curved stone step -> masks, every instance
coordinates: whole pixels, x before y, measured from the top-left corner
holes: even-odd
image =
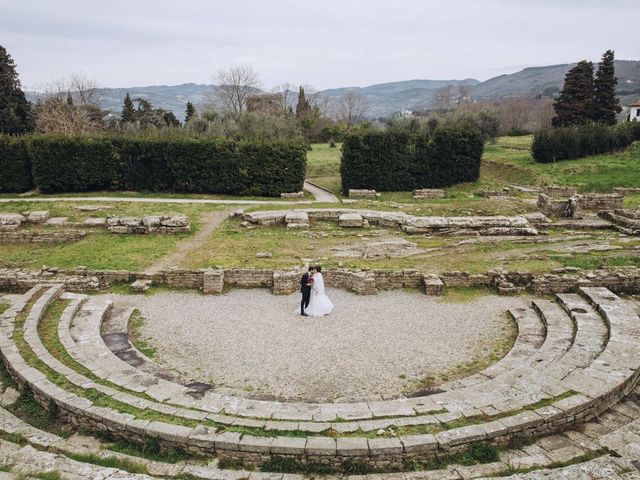
[[[288,452],[310,461],[340,462],[345,457],[357,456],[375,465],[379,455],[385,455],[392,461],[399,462],[417,453],[424,458],[454,452],[473,442],[484,441],[499,444],[508,440],[512,434],[538,436],[566,429],[598,414],[617,401],[634,386],[640,365],[637,356],[619,348],[637,346],[636,326],[626,327],[630,323],[637,323],[637,316],[625,318],[628,312],[621,300],[611,293],[608,298],[609,306],[600,306],[611,326],[611,347],[601,351],[611,360],[592,368],[586,367],[579,372],[590,382],[588,387],[601,383],[601,388],[555,401],[552,405],[480,423],[443,431],[434,435],[404,435],[397,438],[382,438],[309,436],[302,438],[242,435],[232,432],[213,433],[203,426],[190,427],[156,421],[142,421],[129,414],[94,405],[91,401],[64,390],[47,379],[45,375],[27,364],[12,339],[14,318],[3,316],[0,344],[0,352],[11,373],[20,384],[28,385],[42,402],[54,401],[65,414],[96,428],[107,428],[117,435],[133,438],[153,437],[192,450],[215,452],[224,457],[239,458],[259,463],[270,456]],[[394,401],[386,402],[368,402],[370,411],[382,416],[396,413],[398,406],[415,408],[416,403]],[[27,317],[40,318],[54,297],[54,289],[49,289],[37,299]],[[300,415],[300,405],[289,405],[293,411]],[[322,405],[322,407],[335,409],[337,405]],[[610,375],[601,378],[605,368]],[[625,366],[615,365],[618,358]],[[466,399],[460,399],[464,405]]]

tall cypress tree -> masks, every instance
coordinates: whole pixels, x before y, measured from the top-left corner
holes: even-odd
[[[196,116],[197,113],[195,108],[193,104],[189,101],[186,105],[185,114],[185,124],[187,124],[192,118]]]
[[[296,117],[301,120],[305,118],[311,110],[311,106],[309,102],[306,98],[304,88],[300,85],[298,97],[298,101],[296,107]]]
[[[566,74],[565,79],[564,86],[559,96],[554,103],[554,108],[556,116],[552,119],[553,126],[557,127],[577,125],[583,125],[592,121],[593,115],[594,83],[593,85],[593,63],[582,60]]]
[[[129,93],[127,93],[124,100],[121,116],[121,123],[128,123],[136,121],[136,111],[134,107],[133,103],[130,97]]]
[[[0,132],[12,134],[20,134],[33,130],[33,123],[30,113],[32,105],[27,101],[24,93],[21,89],[19,80],[14,61],[5,48],[0,45]]]
[[[616,123],[617,119],[617,114],[621,112],[622,108],[616,95],[616,91],[617,78],[615,77],[614,54],[614,50],[607,50],[603,55],[596,74],[594,84],[594,99],[593,120],[605,124],[612,125]]]

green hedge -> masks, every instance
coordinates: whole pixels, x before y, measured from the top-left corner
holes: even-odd
[[[479,177],[484,142],[480,131],[467,123],[450,122],[438,126],[432,134],[426,133],[415,134],[401,131],[369,131],[347,135],[344,142],[340,169],[342,178],[342,188],[345,195],[350,189],[357,188],[374,189],[378,191],[405,191],[420,188],[438,188],[447,187],[461,182],[476,181]]]
[[[534,160],[540,163],[551,163],[556,161],[573,159],[610,152],[626,147],[636,140],[640,140],[640,122],[628,122],[614,126],[597,125],[599,124],[575,127],[567,127],[551,129],[544,129],[537,132],[534,137],[531,149]]]
[[[43,193],[68,192],[75,192],[110,189],[116,185],[118,161],[114,147],[108,138],[94,137],[37,136],[32,138],[29,144],[34,182]]]
[[[141,139],[121,137],[95,137],[25,136],[16,141],[28,154],[27,159],[31,164],[35,184],[45,193],[119,189],[150,191],[170,191],[243,195],[278,196],[281,192],[301,191],[306,169],[306,148],[303,144],[279,142],[265,143],[215,139],[174,138],[170,139]],[[10,153],[9,158],[19,158]],[[18,190],[10,186],[11,191]]]
[[[31,160],[27,150],[26,144],[18,137],[0,136],[0,192],[24,192],[33,188],[33,181],[31,171]]]

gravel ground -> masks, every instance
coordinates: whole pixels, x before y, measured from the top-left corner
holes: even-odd
[[[416,292],[391,291],[372,296],[358,296],[342,290],[326,290],[336,307],[331,315],[321,318],[302,317],[294,313],[300,295],[276,296],[262,289],[246,290],[237,289],[219,297],[187,293],[163,293],[152,296],[111,296],[118,306],[137,306],[147,320],[142,332],[158,350],[156,361],[190,378],[213,383],[218,388],[239,389],[251,394],[291,400],[326,401],[398,394],[426,376],[432,376],[449,371],[454,367],[489,355],[499,339],[509,335],[515,327],[504,313],[508,308],[526,305],[525,298],[489,295],[463,304],[447,303]]]

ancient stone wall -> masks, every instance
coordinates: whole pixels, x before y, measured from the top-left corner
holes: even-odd
[[[85,231],[77,230],[51,231],[16,230],[14,230],[16,231],[0,231],[0,244],[7,243],[29,243],[33,244],[50,243],[75,242],[83,239],[86,235]]]

